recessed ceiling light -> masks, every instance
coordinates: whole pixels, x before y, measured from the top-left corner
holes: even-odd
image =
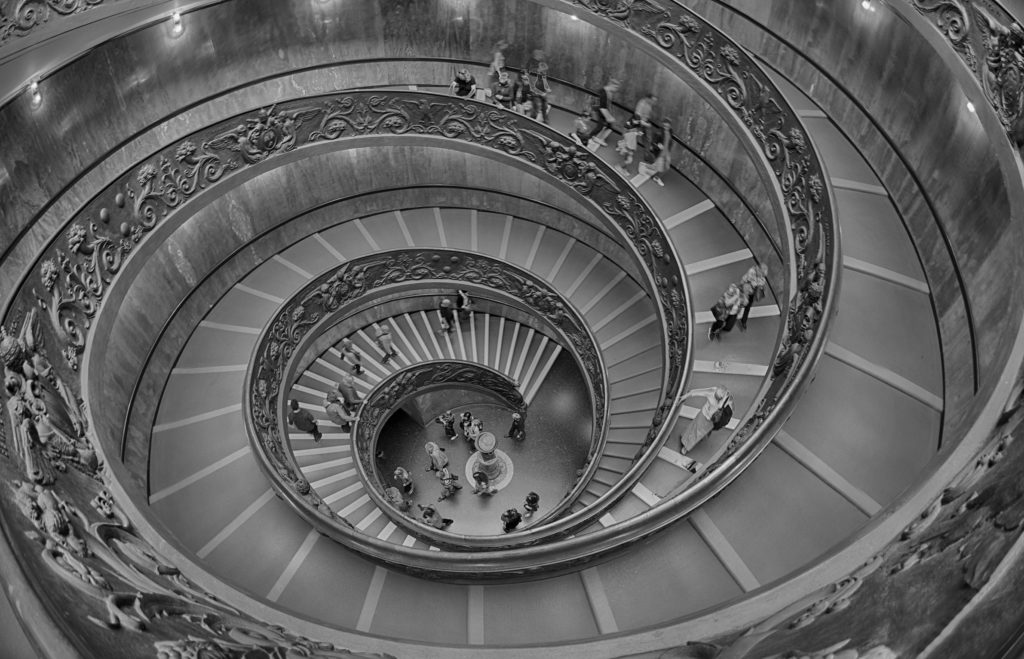
[[[976,108],[974,104],[968,100],[967,104],[967,108],[969,112],[974,113],[976,112]]]

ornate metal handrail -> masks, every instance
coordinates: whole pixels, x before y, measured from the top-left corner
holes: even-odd
[[[660,432],[685,375],[688,359],[688,294],[684,275],[670,239],[646,203],[610,166],[547,126],[488,104],[425,93],[368,91],[328,95],[291,101],[225,120],[162,150],[134,174],[122,176],[81,210],[67,232],[66,251],[51,244],[39,267],[42,296],[24,287],[18,295],[47,309],[67,364],[76,369],[94,316],[112,282],[138,242],[198,193],[251,167],[298,148],[346,138],[373,135],[424,135],[470,143],[496,150],[529,165],[536,166],[599,208],[638,256],[648,274],[647,288],[655,299],[665,335],[665,370],[659,407],[643,449],[648,449]]]
[[[325,330],[338,324],[350,312],[349,305],[410,283],[430,287],[457,281],[500,290],[539,317],[568,345],[585,373],[594,411],[591,445],[583,475],[555,508],[562,510],[576,498],[598,465],[594,457],[603,452],[607,419],[607,385],[603,360],[591,331],[573,306],[543,281],[519,269],[487,257],[463,254],[445,250],[404,250],[374,254],[347,262],[342,266],[311,281],[282,305],[261,335],[254,350],[255,357],[245,379],[245,420],[250,440],[261,466],[291,505],[311,523],[338,540],[351,545],[352,526],[327,507],[302,474],[286,440],[284,393],[294,378],[307,347]],[[523,532],[507,534],[496,540],[416,528],[420,535],[430,535],[437,543],[454,548],[509,547],[546,536],[544,524]],[[368,494],[385,510],[388,504],[377,489],[368,488]],[[360,464],[364,483],[371,483],[372,464]],[[597,515],[607,504],[597,508],[594,502],[589,516]],[[404,549],[380,541],[380,548]],[[376,453],[367,449],[366,457]]]
[[[686,286],[667,236],[639,196],[602,161],[568,143],[563,136],[531,120],[479,103],[411,92],[358,92],[304,99],[283,104],[222,123],[167,149],[141,168],[133,181],[126,175],[91,202],[79,217],[100,217],[101,223],[74,223],[68,234],[68,255],[51,246],[51,258],[44,260],[40,276],[50,299],[38,301],[49,313],[70,365],[74,367],[88,331],[88,325],[110,283],[137,242],[202,188],[211,186],[245,168],[306,145],[353,135],[425,135],[461,140],[500,151],[528,165],[535,164],[601,208],[639,254],[652,277],[652,286],[667,335],[665,387],[644,448],[648,449],[625,477],[599,500],[604,504],[624,494],[630,480],[638,477],[662,440],[681,406],[675,399],[689,357]],[[580,520],[573,515],[563,519],[563,533],[569,533]],[[807,349],[794,360],[807,370]],[[807,146],[792,135],[787,139],[803,152]],[[723,469],[723,485],[739,471]],[[814,244],[806,227],[801,235],[808,238],[803,245]]]

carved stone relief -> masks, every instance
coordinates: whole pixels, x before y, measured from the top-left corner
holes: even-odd
[[[83,12],[100,4],[105,0],[8,0],[0,4],[0,46],[16,37],[23,37],[49,22],[54,15],[61,16],[68,16]]]
[[[1005,9],[997,3],[984,0],[911,0],[912,5],[938,29],[976,77],[990,103],[1014,142],[1018,144],[1024,143],[1024,30]]]

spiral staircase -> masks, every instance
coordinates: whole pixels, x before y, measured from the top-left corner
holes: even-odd
[[[1013,582],[1019,544],[1012,524],[997,523],[995,549],[965,578],[977,596],[946,595],[895,623],[896,606],[920,593],[918,580],[940,585],[939,561],[972,560],[977,551],[961,513],[991,495],[956,498],[1015,465],[1009,422],[1021,358],[1015,209],[1024,198],[1004,105],[993,109],[925,2],[857,3],[807,12],[790,2],[631,3],[535,1],[238,3],[160,4],[115,2],[27,16],[0,41],[0,74],[51,60],[45,79],[4,105],[3,253],[5,400],[2,572],[18,619],[4,635],[5,656],[367,656],[647,657],[892,656],[964,656],[968,623]],[[329,420],[322,401],[351,366],[337,349],[349,337],[364,357],[356,388],[367,401],[420,365],[466,364],[507,378],[532,414],[580,420],[586,455],[562,499],[545,496],[537,519],[508,535],[433,529],[386,503],[376,451],[357,439],[371,404],[350,432]],[[621,167],[614,140],[586,152],[568,139],[574,116],[608,77],[627,71],[596,56],[613,48],[642,75],[623,79],[619,116],[652,84],[674,126],[674,166],[658,182],[636,165]],[[446,87],[455,66],[487,79],[487,47],[502,38],[543,44],[553,58],[550,127],[477,101],[452,102]],[[870,95],[872,70],[891,99],[899,73],[871,60],[844,79],[845,53],[819,36],[848,37],[852,53],[899,36],[903,55],[946,84],[891,111]],[[769,264],[770,291],[752,309],[748,327],[709,341],[710,306],[755,263]],[[727,386],[735,402],[734,420],[685,456],[677,439],[699,411],[684,389]],[[481,302],[448,333],[439,332],[438,301],[463,285]],[[1005,656],[1020,621],[1011,613],[973,656]],[[291,398],[318,419],[323,441],[287,425],[281,412]],[[469,262],[492,264],[528,288],[459,278]],[[531,437],[509,453],[560,454],[570,439]],[[415,464],[416,502],[434,502],[435,478]],[[24,462],[39,455],[55,464],[53,478],[32,477]],[[388,361],[373,336],[389,327],[398,356]],[[909,133],[910,115],[930,103],[925,133]],[[806,292],[818,266],[828,279],[819,303]],[[391,280],[368,283],[384,262],[403,264]],[[942,133],[953,158],[923,137]],[[61,142],[64,158],[32,158]],[[338,285],[362,291],[326,303]],[[977,164],[976,181],[948,183]]]

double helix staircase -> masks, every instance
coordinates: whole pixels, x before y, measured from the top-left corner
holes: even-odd
[[[767,584],[827,551],[899,493],[891,472],[919,469],[935,451],[941,413],[941,374],[927,289],[907,235],[878,181],[830,121],[818,117],[806,98],[787,88],[809,115],[811,136],[840,185],[836,194],[848,254],[836,328],[813,385],[771,447],[723,493],[646,543],[601,565],[527,584],[431,585],[432,610],[413,613],[409,607],[426,585],[395,570],[372,565],[309,529],[267,486],[246,444],[238,401],[245,365],[261,327],[280,304],[314,275],[364,254],[412,246],[465,249],[509,260],[545,278],[581,312],[598,338],[608,370],[612,408],[607,445],[597,474],[573,508],[580,511],[622,475],[650,423],[662,366],[651,303],[628,274],[578,240],[527,220],[456,208],[414,208],[363,218],[317,233],[270,258],[231,289],[196,328],[165,389],[152,441],[151,508],[207,569],[247,592],[314,620],[381,635],[426,642],[517,643],[516,626],[529,625],[537,642],[557,642],[643,627],[705,609]],[[754,263],[751,252],[723,214],[685,178],[672,171],[662,187],[640,177],[633,182],[662,218],[686,267],[697,322],[691,387],[726,384],[737,402],[734,422],[745,414],[765,374],[781,320],[771,297],[754,308],[747,332],[734,331],[719,343],[702,339],[714,299]],[[517,323],[488,316],[448,336],[438,336],[427,312],[387,318],[401,357],[383,366],[366,330],[355,332],[368,368],[359,385],[369,386],[392,369],[423,359],[468,358],[521,377],[525,395],[543,395],[543,377],[556,347],[529,330],[516,332]],[[408,546],[425,546],[366,503],[339,429],[329,427],[319,447],[293,433],[296,457],[313,486],[363,531]],[[721,431],[684,458],[670,441],[626,496],[580,534],[605,528],[649,510],[693,477],[692,468],[712,460],[728,440]],[[293,392],[314,414],[322,414],[322,392],[344,367],[335,351],[328,351],[296,381]],[[486,613],[502,613],[503,625],[483,624],[473,611],[482,604]],[[329,591],[354,593],[344,604],[326,607]],[[552,124],[568,130],[570,114],[555,109]],[[698,410],[684,406],[677,433]],[[896,306],[905,322],[897,326],[886,321]],[[610,147],[597,154],[617,163]],[[902,409],[895,420],[883,411]]]

